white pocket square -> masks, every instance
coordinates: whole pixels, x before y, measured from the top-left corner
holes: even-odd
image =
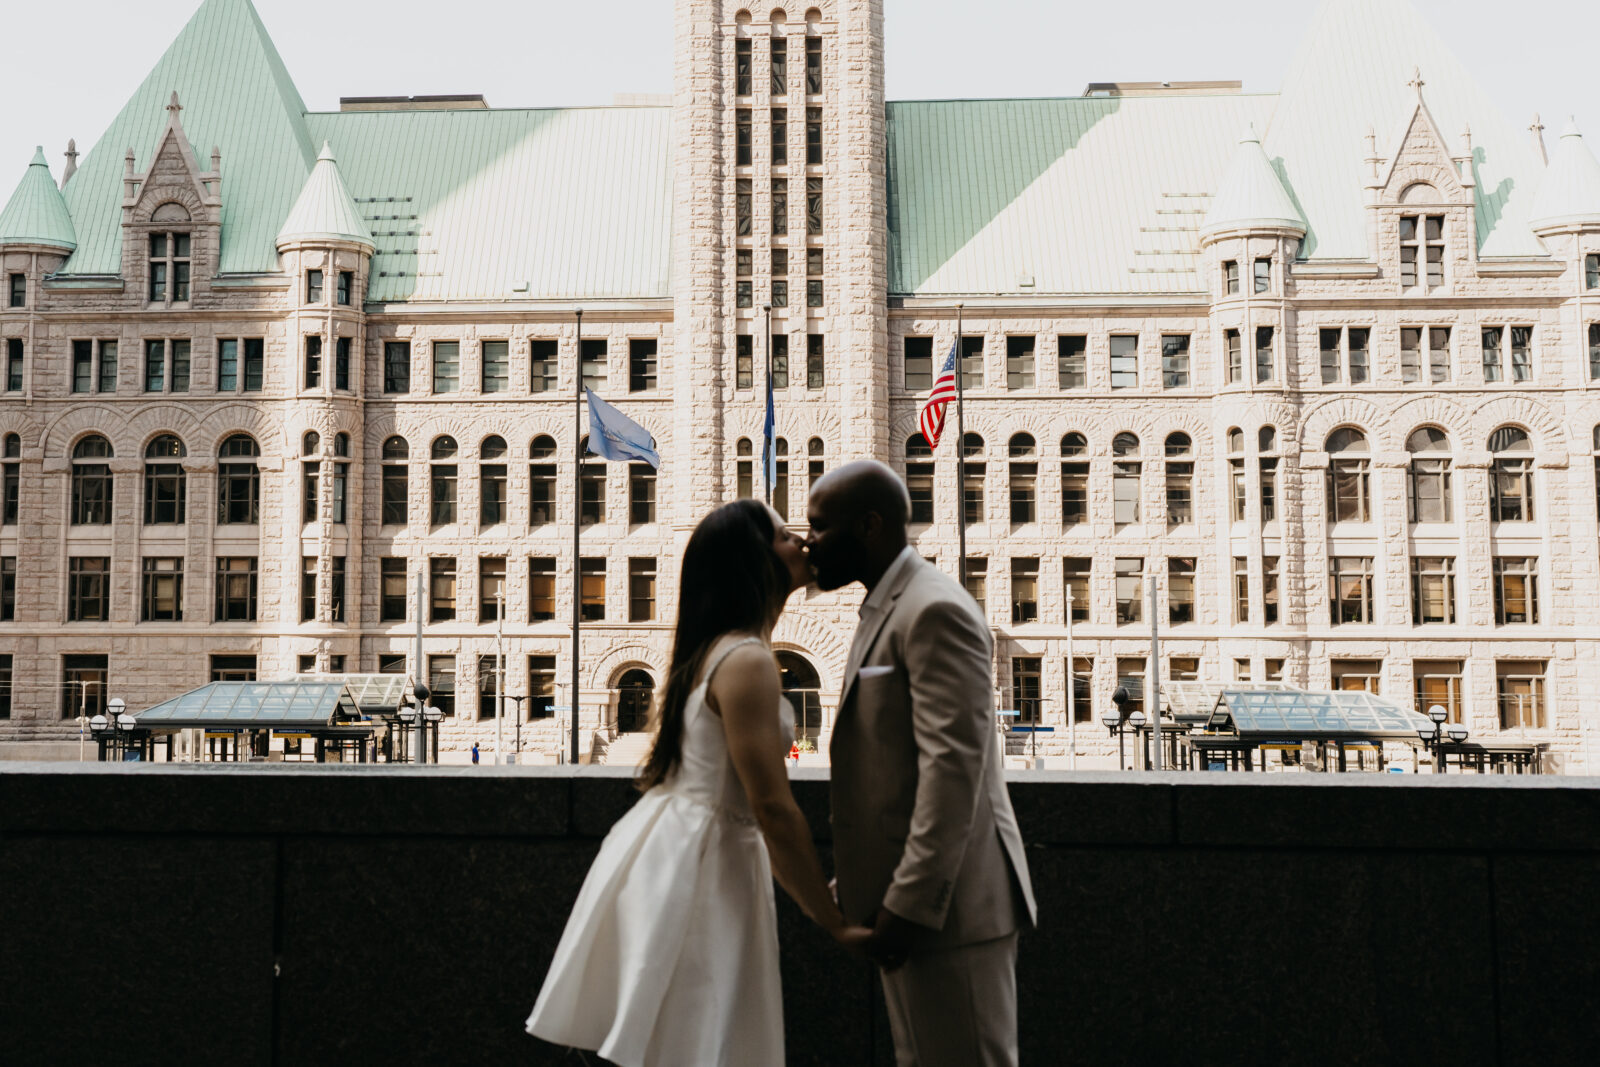
[[[892,666],[864,666],[859,671],[859,678],[866,679],[880,677],[891,674],[894,669]]]

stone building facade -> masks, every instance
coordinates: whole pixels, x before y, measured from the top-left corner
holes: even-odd
[[[996,704],[1057,729],[1040,751],[1065,751],[1070,647],[1081,752],[1115,751],[1095,718],[1120,683],[1141,699],[1150,674],[1150,578],[1162,629],[1160,677],[1371,688],[1410,704],[1445,703],[1477,736],[1546,740],[1570,767],[1585,767],[1600,671],[1600,164],[1571,130],[1546,154],[1542,131],[1515,130],[1407,4],[1333,0],[1319,16],[1281,94],[1244,94],[1236,85],[1106,85],[1061,100],[885,102],[881,3],[840,0],[757,9],[731,0],[678,0],[671,104],[536,112],[487,110],[478,99],[351,101],[337,114],[307,112],[247,0],[207,0],[104,137],[58,189],[40,156],[0,218],[7,384],[0,405],[7,497],[0,741],[65,740],[110,694],[141,708],[218,677],[422,670],[453,702],[445,747],[493,737],[493,659],[502,642],[525,750],[559,745],[571,663],[570,608],[582,580],[582,732],[637,732],[669,657],[677,553],[701,513],[760,484],[768,360],[778,416],[776,504],[801,526],[807,482],[845,457],[877,456],[905,472],[915,500],[917,550],[955,575],[961,508],[970,585],[996,633]],[[797,594],[774,639],[809,733],[825,742],[860,594]],[[657,437],[661,469],[587,461],[576,490],[574,402],[582,378]],[[916,435],[922,395],[961,337],[967,484],[957,487],[955,410],[935,451]],[[410,662],[419,575],[426,590],[423,665]],[[582,561],[575,575],[571,521],[582,498]]]

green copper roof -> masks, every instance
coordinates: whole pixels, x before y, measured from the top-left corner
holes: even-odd
[[[210,147],[221,147],[222,247],[220,270],[225,273],[278,270],[275,238],[309,175],[316,154],[304,125],[304,104],[249,0],[205,0],[86,157],[63,191],[77,229],[78,248],[62,270],[68,274],[117,273],[121,268],[121,208],[124,152],[132,147],[140,172],[147,168],[169,117],[165,109],[173,91],[183,100],[182,125],[203,166],[209,166]]]
[[[18,187],[0,215],[0,243],[45,245],[71,250],[77,246],[73,223],[65,202],[52,177],[41,146],[37,151]]]
[[[323,150],[306,184],[277,237],[277,244],[281,246],[292,241],[352,241],[374,247],[373,239],[341,177],[335,157],[330,147],[324,142]]]

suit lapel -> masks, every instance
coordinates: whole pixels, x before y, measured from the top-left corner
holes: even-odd
[[[900,597],[922,563],[920,559],[913,557],[901,568],[892,585],[886,591],[886,596],[882,604],[874,613],[862,619],[852,645],[846,671],[843,677],[839,707],[843,709],[853,690],[861,666],[896,607]]]

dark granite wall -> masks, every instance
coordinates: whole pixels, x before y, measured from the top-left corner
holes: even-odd
[[[598,839],[634,799],[627,778],[604,768],[219,767],[10,764],[0,771],[0,1054],[7,1063],[584,1063],[522,1034],[522,1026]],[[1018,963],[1023,1063],[1593,1062],[1600,1032],[1600,780],[1450,776],[1071,775],[1041,772],[1012,775],[1011,790],[1028,845],[1043,923],[1023,939]],[[892,1063],[875,976],[806,925],[779,893],[791,1064]],[[800,771],[795,787],[826,852],[826,777]]]

